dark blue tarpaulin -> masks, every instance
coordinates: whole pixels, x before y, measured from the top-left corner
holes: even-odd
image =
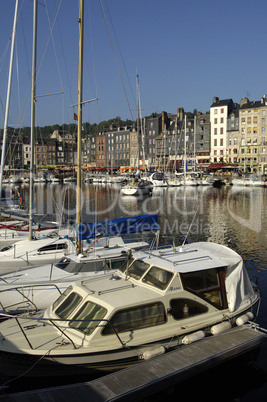
[[[142,215],[130,217],[114,219],[103,222],[97,223],[83,223],[77,226],[77,240],[84,240],[101,236],[106,236],[111,235],[115,236],[127,233],[131,233],[147,231],[151,231],[158,230],[159,228],[158,220],[159,216],[147,214],[148,215]]]

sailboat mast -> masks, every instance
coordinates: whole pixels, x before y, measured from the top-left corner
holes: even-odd
[[[5,114],[4,129],[2,147],[1,161],[0,182],[0,198],[1,200],[2,192],[2,187],[4,168],[5,161],[6,147],[7,136],[8,122],[9,111],[10,101],[10,97],[12,78],[13,63],[14,55],[14,51],[16,32],[17,19],[18,9],[18,0],[16,0],[15,11],[14,15],[13,28],[12,34],[11,53],[10,55],[9,74],[7,91],[6,106]]]
[[[84,22],[84,0],[80,0],[79,15],[79,54],[78,77],[78,121],[77,144],[77,203],[76,222],[78,229],[81,222],[81,182],[82,184],[81,175],[81,147],[82,117],[82,99],[83,77],[83,44]],[[82,244],[81,240],[77,237],[77,254],[82,253]]]
[[[184,179],[186,179],[186,162],[187,158],[186,149],[186,131],[187,127],[185,126],[187,125],[186,118],[186,114],[185,116],[185,121],[184,125],[185,123],[184,132]]]
[[[140,129],[139,125],[140,117],[139,113],[140,109],[139,102],[139,77],[137,73],[136,78],[137,96],[137,129],[138,147],[137,163],[137,167],[139,170],[140,160],[140,141],[139,137],[140,133],[139,134]]]
[[[35,103],[36,81],[36,58],[37,36],[37,16],[38,0],[33,0],[33,36],[32,59],[32,82],[31,105],[31,142],[30,140],[31,148],[30,171],[30,182],[29,205],[29,239],[32,240],[33,238],[33,213],[34,183],[34,142],[35,120]]]
[[[196,167],[196,116],[194,116],[194,160],[193,164],[194,168],[193,170],[195,173]]]

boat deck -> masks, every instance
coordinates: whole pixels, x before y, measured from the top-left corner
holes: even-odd
[[[49,401],[58,400],[91,400],[95,402],[114,401],[135,401],[139,398],[144,398],[189,378],[202,372],[255,349],[265,342],[267,338],[265,333],[257,329],[257,327],[245,326],[241,326],[230,330],[219,335],[210,337],[168,353],[154,358],[136,365],[130,368],[119,371],[90,382],[39,390],[13,394],[6,396],[5,401],[25,402],[35,400]]]

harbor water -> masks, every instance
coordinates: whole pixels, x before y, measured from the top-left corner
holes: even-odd
[[[160,188],[153,189],[152,195],[139,196],[124,196],[120,194],[120,185],[111,183],[101,184],[90,184],[84,183],[82,189],[82,212],[83,222],[99,222],[109,219],[152,213],[159,214],[160,231],[159,240],[159,245],[170,244],[178,248],[183,242],[210,241],[225,245],[231,248],[241,255],[245,261],[249,276],[258,278],[258,283],[262,293],[262,298],[258,316],[256,320],[260,327],[267,329],[267,189],[262,187],[252,187],[224,186],[220,188],[215,188],[211,186]],[[243,358],[222,365],[211,371],[195,377],[157,395],[146,399],[150,401],[177,400],[179,396],[184,395],[201,400],[200,396],[209,401],[267,401],[267,344],[265,344],[252,356],[248,356],[245,363]],[[36,216],[42,220],[60,221],[64,224],[74,225],[76,213],[76,183],[58,184],[35,184],[34,190],[35,196],[34,207]],[[21,379],[7,385],[13,391],[34,388],[26,379]],[[20,184],[19,191],[26,207],[29,199],[29,187],[25,184]],[[41,383],[34,386],[47,387],[57,385],[56,380],[52,383],[48,380],[43,379]],[[144,238],[153,242],[156,234],[145,234]],[[77,380],[79,381],[89,381],[90,377]]]

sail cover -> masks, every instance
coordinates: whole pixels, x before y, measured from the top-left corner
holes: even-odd
[[[133,233],[147,231],[155,231],[159,229],[158,218],[159,220],[159,215],[146,214],[142,215],[130,217],[119,218],[98,223],[82,223],[77,226],[77,240],[85,240],[96,237],[103,236],[111,235],[115,236],[127,233]]]

